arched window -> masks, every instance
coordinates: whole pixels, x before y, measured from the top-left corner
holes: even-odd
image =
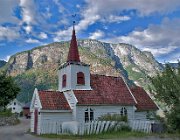
[[[127,116],[127,109],[124,107],[122,107],[120,112],[121,116]]]
[[[78,72],[77,75],[77,84],[80,85],[85,85],[85,80],[84,73],[82,72]]]
[[[62,78],[62,87],[66,87],[66,78],[67,78],[65,73]]]
[[[92,109],[90,108],[89,108],[85,110],[85,117],[84,115],[85,119],[85,122],[93,121],[94,119],[94,113]]]

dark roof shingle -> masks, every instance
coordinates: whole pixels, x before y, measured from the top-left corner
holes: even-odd
[[[158,108],[154,102],[149,96],[143,88],[136,86],[137,87],[132,87],[131,89],[132,93],[134,96],[137,102],[136,107],[137,107],[137,111],[154,110],[158,110]]]
[[[120,105],[135,105],[135,102],[125,83],[121,77],[116,77],[100,75],[91,75],[91,86],[92,90],[74,90],[74,93],[78,101],[78,104],[81,105],[97,105],[101,104],[104,105],[115,105],[119,104]]]
[[[70,107],[63,93],[58,91],[38,91],[40,100],[42,107],[43,110],[70,110]]]

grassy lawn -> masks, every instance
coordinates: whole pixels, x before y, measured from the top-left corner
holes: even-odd
[[[137,137],[143,137],[151,135],[149,134],[148,134],[140,132],[130,132],[124,131],[121,131],[117,132],[111,132],[103,133],[96,135],[82,135],[84,136],[76,135],[63,135],[47,134],[41,135],[38,137],[51,138],[67,139],[78,139],[76,140],[81,139],[86,140],[95,139],[93,140],[98,139],[117,139],[124,138],[135,137],[139,138]]]

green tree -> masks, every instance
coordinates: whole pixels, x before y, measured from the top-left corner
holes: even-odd
[[[166,118],[167,119],[165,119],[170,129],[177,131],[176,130],[180,132],[180,62],[178,68],[173,68],[168,64],[166,64],[165,69],[162,73],[158,73],[157,76],[150,78],[152,85],[152,86],[150,89],[152,93],[156,93],[154,95],[157,100],[165,106],[165,110],[164,110]]]
[[[7,77],[4,73],[0,73],[0,108],[3,108],[5,110],[6,107],[8,103],[14,99],[14,97],[15,99],[18,93],[19,93],[20,89],[13,79],[12,77],[8,76]]]

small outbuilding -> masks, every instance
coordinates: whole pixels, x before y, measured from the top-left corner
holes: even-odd
[[[30,116],[30,108],[31,102],[26,103],[23,107],[23,116],[27,117],[25,118],[30,118],[31,114]]]
[[[10,102],[7,106],[7,109],[11,109],[12,114],[13,113],[17,113],[20,114],[20,112],[22,112],[24,104],[19,101],[15,98],[14,100]]]

